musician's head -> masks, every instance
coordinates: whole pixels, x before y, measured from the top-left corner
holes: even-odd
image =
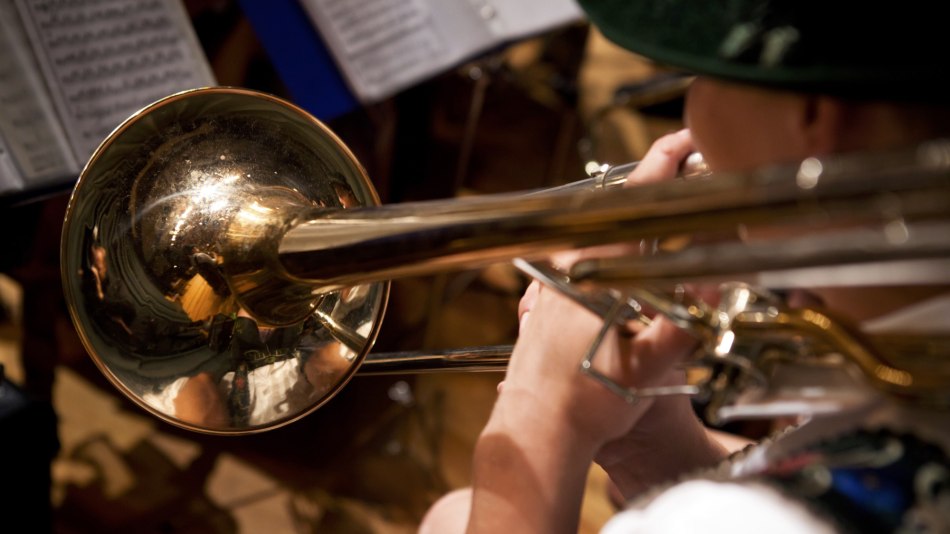
[[[610,40],[657,63],[699,76],[689,90],[684,117],[709,165],[719,169],[743,169],[836,152],[893,147],[947,134],[950,123],[943,70],[946,63],[940,18],[927,3],[911,1],[911,5],[874,7],[866,3],[857,11],[852,3],[820,2],[813,0],[728,0],[693,2],[686,0],[581,0],[592,21]]]

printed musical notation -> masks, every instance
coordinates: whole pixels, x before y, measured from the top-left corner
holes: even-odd
[[[301,0],[301,4],[319,30],[356,96],[365,104],[378,101],[424,79],[498,45],[580,19],[581,13],[574,0]]]
[[[13,51],[0,66],[0,115],[7,117],[0,135],[13,156],[25,187],[42,176],[71,174],[74,180],[78,165],[87,160],[102,140],[129,115],[158,99],[181,90],[216,84],[181,2],[164,0],[16,0],[1,2],[4,29],[11,25],[15,31],[3,33],[5,48]],[[7,181],[0,181],[0,192],[11,187]]]
[[[436,28],[428,6],[419,0],[312,0],[311,11],[324,22],[324,34],[343,59],[343,66],[360,89],[364,99],[372,99],[384,96],[391,87],[401,87],[410,84],[434,65],[450,61],[446,54],[450,49]]]
[[[43,97],[43,82],[30,54],[27,38],[21,26],[17,24],[18,16],[13,3],[0,1],[0,49],[5,52],[0,54],[0,191],[20,190],[29,184],[41,184],[79,172],[78,167],[51,102]]]
[[[190,27],[190,22],[179,3],[165,0],[18,0],[35,47],[39,49],[41,66],[53,83],[53,100],[65,118],[66,130],[77,150],[76,157],[83,162],[111,130],[134,111],[161,97],[184,89],[213,84],[213,78]]]

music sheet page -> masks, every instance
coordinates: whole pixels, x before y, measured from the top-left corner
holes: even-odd
[[[13,2],[0,1],[0,62],[0,192],[20,190],[78,173],[79,169],[35,63]]]
[[[563,1],[541,0],[470,0],[490,22],[489,26],[493,32],[501,36],[505,39],[515,39],[537,33],[544,30],[566,24],[573,21],[582,20],[583,12],[574,0]]]
[[[85,162],[102,140],[129,115],[157,99],[182,90],[215,84],[210,68],[196,37],[189,18],[180,2],[164,0],[17,0],[17,6],[30,39],[77,160]]]
[[[438,30],[427,3],[422,0],[306,0],[302,4],[320,31],[359,100],[366,102],[378,101],[394,91],[403,88],[450,61],[453,53],[452,45]]]
[[[322,36],[357,98],[364,103],[376,102],[427,78],[451,68],[465,59],[515,38],[542,31],[581,18],[581,12],[573,0],[303,0],[302,4]]]

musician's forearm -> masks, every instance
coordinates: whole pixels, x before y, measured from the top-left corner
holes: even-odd
[[[576,532],[586,476],[597,445],[566,427],[563,419],[534,417],[526,406],[499,401],[488,424],[478,440],[474,457],[473,500],[468,533],[493,532]]]

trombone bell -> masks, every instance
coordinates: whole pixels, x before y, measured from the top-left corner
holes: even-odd
[[[248,433],[284,425],[309,413],[328,401],[352,376],[375,341],[390,287],[385,280],[314,294],[310,288],[289,276],[276,260],[276,238],[306,210],[379,205],[378,198],[362,166],[333,133],[301,109],[273,97],[237,89],[215,88],[175,94],[146,108],[124,122],[98,148],[83,171],[69,203],[62,238],[62,276],[70,313],[86,349],[111,382],[139,405],[172,424],[205,433]],[[264,399],[265,381],[280,399]]]

